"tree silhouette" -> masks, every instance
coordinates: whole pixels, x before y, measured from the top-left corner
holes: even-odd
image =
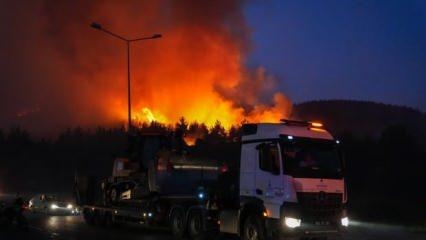
[[[184,117],[182,117],[180,118],[178,123],[176,123],[175,128],[176,130],[181,131],[185,135],[188,130],[188,124]]]

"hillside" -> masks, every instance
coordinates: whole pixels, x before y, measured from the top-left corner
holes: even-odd
[[[294,105],[292,118],[304,120],[316,120],[322,122],[332,132],[337,135],[341,134],[348,131],[357,136],[365,136],[378,137],[386,127],[397,125],[401,125],[416,135],[426,136],[426,114],[411,108],[364,101],[336,100],[322,100],[320,101],[310,101]]]
[[[314,101],[294,105],[293,118],[307,120],[315,120],[323,122],[330,131],[341,140],[345,155],[346,165],[346,177],[349,190],[349,208],[354,218],[373,220],[375,221],[409,223],[417,224],[423,222],[426,209],[422,203],[426,197],[425,192],[418,191],[422,186],[426,164],[426,145],[424,139],[426,135],[426,114],[410,108],[370,102],[338,100]]]

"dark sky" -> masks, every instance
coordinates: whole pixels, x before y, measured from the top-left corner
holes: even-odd
[[[271,72],[279,77],[283,89],[293,102],[298,102],[315,99],[346,99],[369,100],[414,107],[426,111],[426,0],[379,0],[357,1],[326,0],[318,1],[314,0],[294,1],[273,0],[269,1],[254,1],[247,5],[245,10],[248,20],[248,25],[252,28],[254,46],[248,64],[263,65]]]

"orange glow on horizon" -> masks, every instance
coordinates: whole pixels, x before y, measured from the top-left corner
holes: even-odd
[[[184,136],[183,138],[185,142],[188,146],[195,146],[197,138],[195,136],[191,136],[187,135],[189,136]]]

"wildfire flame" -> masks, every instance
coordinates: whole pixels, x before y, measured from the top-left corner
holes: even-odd
[[[195,107],[188,106],[186,110],[186,114],[179,115],[179,112],[173,114],[172,120],[170,120],[159,113],[155,114],[147,107],[143,107],[142,111],[136,112],[132,120],[134,123],[139,124],[145,122],[151,123],[152,122],[158,122],[166,124],[172,124],[178,121],[180,117],[184,116],[189,122],[196,122],[203,123],[210,127],[214,126],[218,120],[227,130],[233,125],[237,125],[243,122],[270,122],[272,123],[279,122],[280,119],[287,118],[290,113],[291,106],[286,97],[278,92],[274,97],[275,104],[273,106],[259,105],[254,107],[252,111],[247,114],[243,108],[239,108],[233,107],[231,103],[220,99],[213,99],[205,98],[205,105],[210,107],[195,106]],[[210,100],[217,101],[217,107],[209,103]],[[123,113],[125,113],[125,109],[123,109]],[[162,109],[166,111],[167,113],[167,109]]]
[[[168,123],[167,119],[163,116],[160,114],[155,114],[147,107],[143,107],[142,110],[133,114],[132,121],[133,122],[137,125],[141,123],[147,122],[148,123],[155,122],[164,123]]]
[[[40,77],[34,78],[35,86],[25,86],[30,89],[52,89],[46,97],[36,94],[34,98],[43,106],[45,113],[37,122],[50,123],[53,115],[58,126],[87,126],[125,124],[127,120],[127,72],[126,50],[120,41],[102,32],[89,27],[90,22],[98,20],[105,28],[125,37],[134,38],[149,36],[153,33],[161,33],[164,37],[158,39],[131,43],[130,62],[132,113],[134,123],[155,122],[174,124],[183,116],[188,123],[197,122],[212,127],[218,121],[227,129],[242,122],[277,122],[282,118],[288,117],[291,109],[291,103],[281,91],[279,81],[263,67],[248,67],[246,61],[252,47],[250,35],[254,29],[247,25],[244,10],[245,1],[232,0],[128,1],[110,1],[100,4],[96,1],[60,1],[46,0],[36,2],[27,21],[31,26],[25,29],[15,27],[19,32],[17,39],[24,34],[30,34],[26,29],[34,29],[29,39],[35,39],[42,45],[28,51],[21,48],[32,44],[20,43],[18,52],[26,53],[20,59],[35,58],[20,64],[26,68],[28,63],[36,64],[27,68],[38,72],[20,78],[31,80],[33,75]],[[31,19],[43,19],[37,23]],[[29,14],[19,13],[24,17]],[[52,128],[49,123],[45,128]]]
[[[182,116],[189,122],[203,123],[212,128],[218,120],[226,129],[244,122],[277,122],[281,119],[289,116],[291,109],[291,103],[284,94],[278,91],[278,79],[266,71],[265,67],[247,68],[245,63],[250,41],[241,5],[238,1],[222,0],[212,4],[208,1],[187,1],[171,6],[171,16],[173,20],[171,26],[161,24],[155,28],[160,29],[165,36],[161,39],[134,45],[132,76],[133,86],[132,98],[133,104],[132,112],[136,123],[154,121],[167,124],[175,124]],[[124,122],[127,116],[127,106],[123,92],[114,93],[116,99],[122,99],[116,108],[111,108],[111,115],[115,118],[119,117]],[[123,71],[118,71],[115,79],[123,79]],[[206,7],[213,11],[204,17]]]
[[[145,108],[142,109],[142,113],[145,115],[146,119],[150,122],[156,121],[156,119],[152,113],[149,109],[145,107]]]

